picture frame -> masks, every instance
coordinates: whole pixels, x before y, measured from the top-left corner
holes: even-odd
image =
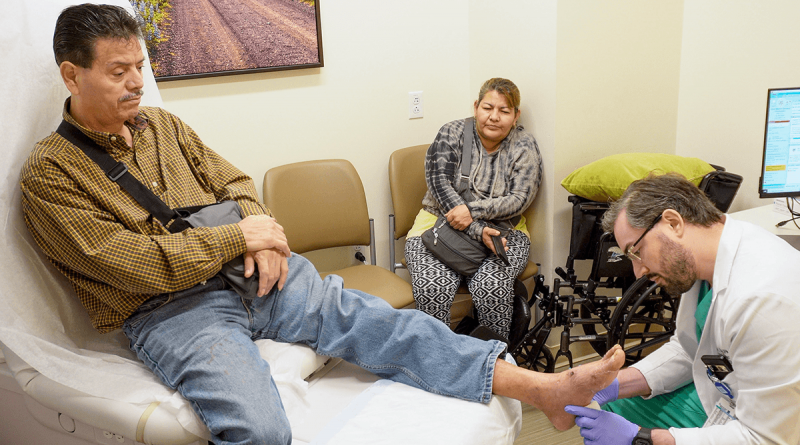
[[[319,0],[216,0],[212,1],[184,0],[129,0],[143,24],[144,39],[157,82],[174,80],[320,67],[324,66]]]

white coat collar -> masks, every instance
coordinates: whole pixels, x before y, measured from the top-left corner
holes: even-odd
[[[712,285],[713,289],[713,298],[715,299],[718,294],[726,290],[730,282],[732,265],[738,251],[744,228],[741,223],[726,215],[726,219],[720,239],[714,266],[713,281]]]

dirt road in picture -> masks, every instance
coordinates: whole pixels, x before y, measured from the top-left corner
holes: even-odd
[[[165,32],[169,40],[159,43],[152,57],[156,65],[156,76],[161,77],[315,63],[319,61],[314,7],[296,0],[171,0],[170,23]]]

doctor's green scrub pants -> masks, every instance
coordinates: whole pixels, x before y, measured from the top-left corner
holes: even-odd
[[[617,400],[602,406],[603,410],[613,412],[641,427],[667,429],[671,427],[683,428],[702,427],[706,420],[707,416],[698,397],[693,383],[690,383],[670,393],[657,396],[646,400],[640,397]]]
[[[667,429],[671,427],[682,428],[702,427],[706,420],[707,416],[699,399],[693,381],[670,393],[657,396],[646,400],[640,397],[616,400],[602,406],[603,410],[613,412],[641,427]],[[697,323],[696,328],[697,339],[701,336],[712,298],[712,290],[705,281],[699,293],[700,297],[695,315]]]

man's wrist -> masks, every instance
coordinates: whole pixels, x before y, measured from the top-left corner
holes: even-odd
[[[652,429],[648,428],[640,427],[640,428],[633,440],[631,445],[653,445],[651,434]]]

